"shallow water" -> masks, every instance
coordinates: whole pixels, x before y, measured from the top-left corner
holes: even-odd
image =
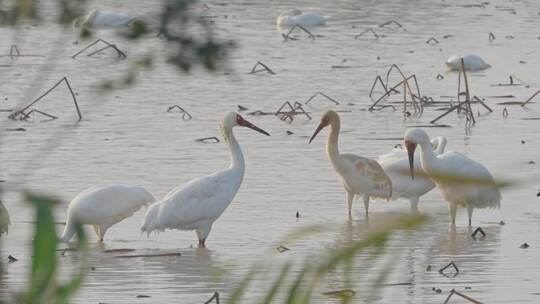
[[[313,115],[313,121],[298,115],[291,124],[272,116],[244,116],[273,135],[269,138],[247,129],[234,129],[246,157],[246,176],[236,198],[213,227],[206,249],[190,248],[197,243],[194,232],[169,231],[149,238],[138,233],[144,210],[108,230],[104,246],[92,245],[88,276],[73,303],[163,303],[168,302],[201,303],[217,290],[225,297],[254,263],[265,261],[273,266],[269,276],[274,276],[283,262],[322,255],[329,249],[364,237],[367,227],[392,216],[405,216],[409,207],[407,201],[375,202],[370,205],[371,219],[365,222],[362,203],[355,201],[353,219],[346,217],[345,193],[326,158],[324,144],[327,131],[323,131],[311,145],[307,144],[323,110],[329,108],[342,111],[341,150],[373,158],[391,150],[408,126],[425,125],[442,112],[427,107],[423,115],[403,120],[401,111],[365,112],[372,102],[368,95],[375,75],[384,75],[391,64],[396,63],[407,74],[416,73],[423,94],[443,101],[456,94],[457,73],[445,72],[444,61],[455,53],[479,53],[493,68],[468,74],[472,94],[485,97],[494,114],[477,105],[472,106],[480,121],[467,133],[464,127],[465,118],[452,113],[440,121],[452,128],[429,128],[429,134],[448,137],[447,150],[460,151],[483,163],[496,178],[520,181],[518,187],[504,189],[501,210],[475,210],[472,227],[483,226],[488,237],[472,240],[464,211],[458,211],[457,228],[451,228],[446,203],[436,189],[422,198],[419,207],[431,220],[415,231],[397,233],[389,243],[382,262],[368,267],[362,263],[370,253],[359,254],[352,269],[358,292],[377,276],[389,260],[395,264],[386,284],[408,283],[386,286],[368,302],[442,303],[452,287],[484,303],[538,303],[540,213],[536,207],[539,178],[537,165],[540,140],[536,118],[540,116],[537,103],[526,107],[508,106],[509,118],[503,119],[501,101],[523,101],[538,90],[540,5],[534,1],[492,1],[484,7],[463,7],[470,1],[392,1],[300,1],[295,6],[333,17],[326,27],[312,30],[323,37],[311,41],[298,31],[299,41],[284,42],[274,23],[277,14],[294,8],[288,4],[253,1],[208,2],[219,37],[235,40],[237,46],[229,63],[233,72],[209,74],[197,69],[187,76],[162,62],[168,51],[153,37],[135,44],[106,31],[95,35],[117,44],[129,57],[121,62],[108,53],[74,60],[69,57],[89,42],[74,43],[75,35],[48,22],[37,26],[26,25],[17,30],[0,28],[0,50],[8,52],[10,44],[17,44],[22,53],[47,56],[19,58],[0,57],[1,85],[0,109],[11,109],[29,102],[65,75],[76,92],[84,119],[78,124],[68,91],[59,89],[40,102],[38,108],[61,118],[53,121],[14,122],[6,118],[9,113],[0,113],[2,128],[23,128],[27,130],[3,132],[0,146],[4,201],[11,214],[10,234],[3,239],[0,255],[4,261],[9,253],[20,260],[6,266],[0,282],[0,300],[22,290],[29,271],[33,213],[15,190],[24,189],[53,194],[65,202],[55,210],[58,221],[63,220],[68,201],[83,189],[96,184],[144,185],[157,199],[178,185],[228,166],[229,156],[224,144],[200,144],[194,139],[220,135],[219,120],[224,113],[242,104],[250,110],[275,111],[285,101],[305,101],[318,90],[341,102],[337,107],[320,96],[304,107]],[[95,88],[104,80],[122,76],[133,61],[148,54],[156,55],[154,70],[140,72],[138,85],[99,96]],[[316,224],[329,224],[330,230],[288,245],[292,250],[279,254],[274,249],[289,232]],[[133,248],[138,253],[182,252],[181,258],[116,259],[101,249]],[[320,294],[325,291],[344,288],[343,276],[338,272],[326,276],[314,294],[316,302],[337,302]],[[157,14],[158,7],[121,0],[113,10],[139,16]],[[60,261],[63,278],[79,263],[79,255],[68,252]],[[436,271],[452,259],[460,268],[459,276],[446,278]],[[191,121],[183,121],[178,113],[166,113],[168,106],[178,104],[194,115]],[[277,74],[246,74],[259,59]],[[352,37],[370,26],[385,37],[378,39]],[[506,82],[512,73],[530,86],[490,86]],[[388,20],[398,20],[407,30],[377,26]],[[261,298],[266,289],[254,288],[246,297],[251,300]],[[92,1],[90,8],[107,8],[107,1]],[[54,19],[54,7],[43,8],[48,21]],[[425,43],[432,36],[440,42],[433,46]],[[366,297],[360,291],[354,301],[359,302]],[[531,247],[525,250],[518,247],[526,241]],[[497,38],[490,43],[488,33],[493,32]],[[395,95],[388,101],[400,101],[402,95]],[[262,277],[257,285],[269,288]],[[223,269],[227,275],[213,279]],[[440,295],[432,290],[433,286],[442,289]],[[134,298],[141,293],[152,298]],[[493,98],[513,94],[515,98]],[[299,220],[294,217],[297,210],[302,214]],[[390,82],[398,82],[395,74]]]

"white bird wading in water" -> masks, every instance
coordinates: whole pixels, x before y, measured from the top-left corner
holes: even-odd
[[[330,131],[326,147],[328,157],[332,166],[341,180],[347,193],[347,200],[349,215],[351,215],[351,211],[354,195],[363,195],[366,216],[368,216],[369,201],[370,197],[377,197],[386,198],[388,202],[392,196],[392,185],[391,181],[377,161],[352,154],[340,154],[338,148],[338,139],[340,128],[340,119],[337,113],[331,110],[326,110],[321,117],[321,122],[310,139],[309,144],[323,128],[330,125]]]
[[[467,208],[470,227],[472,215],[474,208],[500,208],[501,194],[489,171],[481,164],[458,152],[450,151],[440,155],[435,154],[431,145],[428,134],[423,129],[411,129],[406,132],[404,137],[405,145],[408,151],[411,177],[414,178],[414,153],[417,145],[420,145],[421,161],[422,167],[426,175],[434,181],[445,199],[450,205],[450,213],[452,220],[454,225],[458,205]]]
[[[231,154],[231,164],[229,168],[201,178],[195,179],[170,191],[162,200],[152,205],[146,213],[140,230],[149,234],[154,230],[162,231],[166,229],[195,230],[199,241],[199,247],[205,247],[205,242],[210,232],[213,223],[218,219],[234,198],[242,182],[245,169],[245,163],[241,149],[232,132],[232,128],[236,126],[247,127],[269,136],[268,133],[252,124],[235,112],[230,111],[224,116],[221,122],[222,132]]]
[[[415,164],[414,168],[416,175],[414,180],[410,177],[408,157],[406,149],[402,148],[395,148],[392,152],[383,155],[379,157],[378,161],[392,181],[392,199],[405,198],[409,199],[410,203],[411,212],[418,212],[418,203],[420,197],[433,189],[436,185],[430,178],[426,176],[421,166],[419,153],[415,155]],[[446,137],[435,137],[431,141],[433,148],[437,154],[443,154],[447,141]]]
[[[93,225],[96,234],[102,243],[106,231],[113,225],[132,215],[142,207],[156,201],[151,193],[142,187],[136,187],[120,186],[98,186],[89,188],[79,193],[70,203],[67,210],[66,219],[66,223],[63,234],[58,241],[63,242],[68,242],[72,237],[75,232],[76,224],[84,225],[86,224]]]

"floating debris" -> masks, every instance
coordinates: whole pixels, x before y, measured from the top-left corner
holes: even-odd
[[[426,42],[426,44],[433,45],[435,45],[439,43],[439,41],[434,37],[429,38]]]
[[[437,80],[440,80],[445,79],[443,78],[445,77],[440,74],[439,73],[436,77]]]
[[[430,272],[432,270],[432,266],[430,265],[429,264],[426,268],[426,272]]]
[[[151,254],[133,255],[129,255],[113,256],[113,258],[127,258],[152,257],[164,257],[177,256],[181,256],[181,253],[179,252],[175,253],[171,253],[157,254]]]
[[[387,25],[394,24],[399,28],[403,29],[403,31],[406,31],[406,29],[398,22],[394,20],[390,20],[390,21],[385,22],[379,25],[379,27],[383,27]]]
[[[444,275],[447,275],[443,272],[449,267],[452,266],[455,270],[456,271],[453,276],[455,277],[456,276],[459,274],[459,270],[457,266],[454,262],[455,261],[450,261],[450,263],[445,266],[437,271],[440,273]]]
[[[136,298],[151,298],[151,296],[145,295],[137,295]]]
[[[438,294],[442,293],[442,290],[439,288],[433,287],[432,290],[433,291]]]
[[[17,59],[20,57],[46,57],[42,55],[37,55],[21,54],[21,53],[16,45],[11,45],[10,48],[9,54],[5,55],[0,55],[0,57],[9,57],[12,59]]]
[[[317,37],[324,37],[321,35],[314,35],[308,30],[304,27],[298,24],[294,24],[296,25],[293,25],[287,34],[282,34],[283,39],[284,37],[284,42],[288,41],[289,40],[298,40],[300,39],[290,36],[294,29],[298,28],[307,33],[309,38],[311,39],[315,39]]]
[[[495,40],[496,39],[494,34],[491,32],[490,32],[488,36],[488,38],[490,42]]]
[[[527,143],[523,140],[521,140],[521,144],[524,144]]]
[[[241,111],[239,112],[243,111],[248,110],[248,108],[241,105],[238,105],[238,111]]]
[[[481,227],[479,227],[471,234],[473,235],[471,235],[474,239],[478,233],[481,233],[483,238],[484,236],[485,238],[486,234]]]
[[[449,296],[446,299],[443,304],[448,304],[449,301],[451,297],[455,294],[473,303],[478,304],[482,304],[482,303],[467,296],[459,292],[455,291],[455,289],[452,289],[450,292]]]
[[[4,130],[9,131],[26,131],[26,129],[24,128],[7,128]]]
[[[215,299],[216,304],[219,304],[219,293],[217,292],[215,292],[211,298],[205,302],[204,303],[204,304],[208,304],[212,302]]]
[[[312,95],[305,103],[306,104],[307,104],[311,101],[317,96],[320,95],[331,101],[337,105],[341,104],[336,100],[323,93],[319,91],[318,91]]]
[[[8,258],[8,263],[10,264],[18,261],[18,259],[17,259],[11,255],[9,255]]]
[[[167,110],[167,112],[171,112],[175,108],[180,110],[180,113],[182,113],[182,119],[185,120],[190,120],[192,119],[192,115],[184,109],[181,107],[177,105],[172,105],[174,106],[170,106]]]
[[[303,109],[302,104],[298,103],[300,102],[296,102],[295,101],[294,106],[288,101],[287,101],[273,114],[276,115],[281,115],[280,120],[284,121],[289,120],[289,122],[293,122],[293,116],[300,114],[305,114],[310,121],[313,118]],[[288,112],[282,111],[287,105],[291,109]]]
[[[126,248],[123,248],[119,249],[111,249],[101,251],[104,253],[117,253],[132,252],[136,250],[134,249]]]
[[[282,245],[279,246],[275,249],[280,253],[282,253],[286,251],[290,250],[290,249]]]
[[[508,111],[506,107],[505,107],[502,112],[502,115],[504,119],[505,117],[505,120],[508,116]]]
[[[300,214],[298,210],[297,209],[296,216],[297,220],[300,216]]]
[[[91,47],[95,45],[100,42],[105,44],[106,46],[102,48],[87,55],[89,57],[106,49],[110,48],[114,49],[117,53],[119,59],[123,60],[123,59],[127,58],[126,54],[122,51],[114,44],[112,44],[100,38],[99,38],[75,54],[70,57],[74,59],[79,55]]]
[[[21,120],[26,120],[29,118],[29,114],[35,111],[47,116],[52,117],[50,118],[56,119],[57,117],[51,115],[37,110],[32,110],[28,113],[25,113],[25,111],[35,104],[52,91],[57,87],[64,81],[71,94],[74,103],[76,108],[77,114],[81,121],[82,117],[75,95],[73,91],[67,78],[64,77],[59,81],[47,91],[39,97],[22,109],[14,112],[7,117],[14,120],[18,119]]]
[[[371,28],[369,28],[365,30],[359,34],[354,36],[354,39],[357,39],[363,35],[369,32],[371,32],[375,38],[375,39],[379,39],[380,36]]]
[[[286,132],[287,135],[291,135],[294,134],[292,131],[288,130]]]
[[[337,297],[342,297],[340,298],[348,297],[352,297],[356,294],[355,291],[349,289],[345,289],[343,290],[331,291],[322,293],[323,295]]]
[[[527,84],[516,76],[512,74],[510,75],[509,76],[509,82],[508,84],[504,84],[502,83],[490,85],[491,86],[520,86],[524,85],[526,86]],[[517,83],[518,81],[520,83]],[[515,82],[516,80],[517,82]]]
[[[220,141],[217,137],[213,136],[214,137],[207,137],[194,140],[198,142],[208,143],[212,142],[213,143],[219,143]]]
[[[273,75],[277,74],[276,73],[272,71],[269,67],[260,61],[256,61],[258,62],[253,66],[252,70],[247,74],[254,74],[262,71],[266,71],[271,74]],[[259,66],[263,67],[262,68],[258,70],[255,69]]]
[[[531,246],[526,243],[524,243],[518,248],[526,249],[530,247]]]

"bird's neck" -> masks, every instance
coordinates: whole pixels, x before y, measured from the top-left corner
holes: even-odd
[[[338,121],[332,121],[331,125],[330,126],[330,130],[326,146],[327,153],[330,160],[332,161],[336,161],[340,154],[339,153],[338,144],[338,140],[340,129],[340,122]]]
[[[420,148],[420,157],[422,165],[422,167],[427,174],[431,171],[432,171],[434,167],[438,161],[438,159],[436,155],[430,142],[423,142],[419,144]]]
[[[231,159],[231,164],[230,168],[239,171],[243,174],[245,167],[245,163],[244,159],[243,154],[240,147],[233,134],[232,129],[223,129],[223,135],[230,151]]]

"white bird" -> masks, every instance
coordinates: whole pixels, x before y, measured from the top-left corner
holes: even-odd
[[[330,17],[320,15],[312,12],[304,13],[297,9],[292,10],[292,11],[280,14],[277,18],[276,22],[278,26],[293,26],[297,24],[301,26],[306,27],[320,26],[325,24]]]
[[[500,208],[501,194],[496,184],[489,171],[481,164],[469,158],[462,153],[451,151],[437,156],[434,152],[427,133],[421,129],[409,129],[404,136],[405,145],[409,155],[411,177],[414,178],[414,152],[417,145],[420,145],[422,167],[426,175],[434,181],[445,199],[449,202],[450,214],[454,225],[457,207],[460,206],[467,208],[470,227],[473,208]]]
[[[84,225],[86,224],[93,225],[96,234],[102,243],[105,234],[108,228],[124,219],[129,217],[143,206],[147,205],[155,201],[151,193],[142,187],[117,186],[98,186],[89,188],[79,193],[69,204],[67,211],[65,228],[63,234],[60,238],[59,242],[68,242],[76,231],[75,230],[77,224]]]
[[[330,131],[326,147],[328,157],[332,166],[343,183],[347,196],[347,202],[350,216],[354,195],[358,195],[363,196],[366,217],[368,214],[369,201],[370,197],[379,197],[386,198],[388,202],[392,195],[392,182],[378,162],[374,160],[352,154],[340,154],[338,148],[338,139],[340,128],[340,119],[337,113],[331,110],[326,110],[321,117],[321,122],[310,139],[309,144],[323,128],[330,125]]]
[[[491,65],[487,64],[483,59],[476,55],[454,55],[447,59],[445,63],[449,71],[450,70],[460,70],[461,68],[460,59],[463,58],[465,70],[469,70],[473,71],[482,70],[491,67]]]
[[[111,12],[108,11],[92,10],[84,17],[79,17],[74,20],[74,26],[77,27],[100,28],[116,28],[129,25],[129,23],[133,21],[135,17],[124,14]]]
[[[229,168],[204,177],[192,180],[185,184],[177,187],[171,191],[162,199],[151,206],[146,213],[140,230],[149,234],[153,231],[162,231],[166,229],[195,230],[199,241],[199,247],[206,247],[205,243],[214,222],[218,219],[234,198],[243,180],[245,169],[245,164],[243,155],[231,129],[236,126],[247,127],[269,136],[268,133],[252,124],[235,112],[230,111],[221,119],[221,127],[223,135],[230,151],[231,164]]]
[[[409,173],[409,165],[407,151],[402,146],[387,154],[381,155],[378,160],[386,173],[390,178],[392,182],[392,199],[405,198],[410,200],[411,212],[418,212],[418,203],[420,197],[433,189],[436,185],[425,174],[421,166],[419,153],[415,155],[415,165],[414,169],[416,176],[413,180]],[[446,137],[436,137],[431,140],[432,147],[437,154],[443,154],[447,141]]]
[[[10,223],[10,219],[9,214],[7,210],[3,204],[1,200],[0,203],[0,236],[4,233],[8,234],[8,226]]]

